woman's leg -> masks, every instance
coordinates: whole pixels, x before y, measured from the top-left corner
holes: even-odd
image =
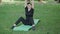
[[[33,30],[35,30],[35,24],[33,18],[30,19],[31,25]]]
[[[16,24],[17,26],[21,21],[25,26],[25,22],[26,20],[22,17],[21,16],[11,28],[12,30],[15,26],[16,28]]]
[[[35,30],[35,24],[33,18],[31,16],[29,23],[30,21],[29,25],[32,26],[32,30]]]
[[[15,24],[18,25],[21,21],[24,25],[26,20],[22,17],[20,17],[16,22]]]

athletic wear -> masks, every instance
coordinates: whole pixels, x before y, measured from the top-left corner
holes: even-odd
[[[30,11],[29,12],[27,7],[25,7],[25,13],[26,19],[25,19],[22,17],[21,17],[17,20],[15,24],[17,25],[18,24],[21,22],[25,25],[33,25],[34,23],[33,17],[34,11],[34,9],[32,7]]]

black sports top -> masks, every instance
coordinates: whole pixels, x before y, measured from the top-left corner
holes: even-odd
[[[26,19],[26,24],[32,25],[34,23],[33,19],[34,9],[32,7],[30,11],[29,12],[27,7],[25,7],[25,11]]]

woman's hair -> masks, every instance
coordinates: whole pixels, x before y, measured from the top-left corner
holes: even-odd
[[[31,3],[27,3],[28,6],[28,4],[33,5]]]

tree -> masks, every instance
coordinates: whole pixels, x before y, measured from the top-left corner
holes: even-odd
[[[54,0],[57,1],[59,0]]]
[[[60,2],[60,0],[54,0],[57,1],[59,4]]]
[[[60,0],[57,1],[60,3]]]
[[[1,2],[1,0],[0,0],[0,4]]]

